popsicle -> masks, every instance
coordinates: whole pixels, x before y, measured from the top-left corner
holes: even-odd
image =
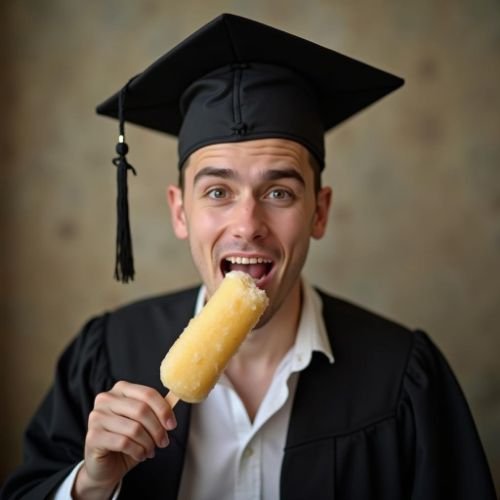
[[[232,271],[227,274],[216,291],[198,315],[192,319],[165,356],[160,367],[160,376],[162,383],[170,390],[166,397],[172,408],[180,399],[190,403],[196,403],[204,400],[217,381],[230,359],[234,355],[249,332],[254,328],[268,304],[267,294],[257,287],[252,277],[242,271]]]

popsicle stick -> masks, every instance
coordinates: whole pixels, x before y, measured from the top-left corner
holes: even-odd
[[[173,392],[169,391],[165,397],[166,401],[169,403],[172,408],[174,408],[176,404],[180,401],[180,398],[176,396]]]

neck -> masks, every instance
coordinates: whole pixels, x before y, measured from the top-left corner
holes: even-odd
[[[301,308],[301,292],[300,281],[292,289],[286,300],[266,324],[250,333],[235,356],[231,359],[225,372],[245,406],[250,418],[253,419],[268,389],[278,365],[294,343],[296,335]]]

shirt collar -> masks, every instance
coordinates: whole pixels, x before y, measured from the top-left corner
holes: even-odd
[[[308,282],[305,278],[302,278],[302,309],[295,343],[293,350],[292,371],[299,371],[308,366],[311,361],[314,352],[321,352],[327,357],[330,363],[334,362],[332,348],[327,333],[322,313],[322,302],[319,295]]]
[[[334,359],[331,346],[324,322],[322,311],[322,302],[320,296],[313,288],[305,278],[302,278],[302,309],[295,343],[291,350],[292,360],[291,371],[300,371],[307,367],[311,361],[314,352],[321,352],[327,357],[330,363],[334,364]],[[204,305],[206,294],[206,288],[203,284],[199,290],[195,306],[195,315],[199,313]]]

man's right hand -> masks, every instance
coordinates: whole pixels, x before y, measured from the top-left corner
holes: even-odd
[[[109,498],[126,473],[139,463],[154,456],[156,447],[164,448],[170,443],[166,432],[176,427],[175,416],[169,403],[153,388],[121,381],[116,383],[110,391],[101,393],[96,396],[93,410],[89,416],[85,446],[84,463],[77,475],[73,489],[74,499],[92,499]]]

